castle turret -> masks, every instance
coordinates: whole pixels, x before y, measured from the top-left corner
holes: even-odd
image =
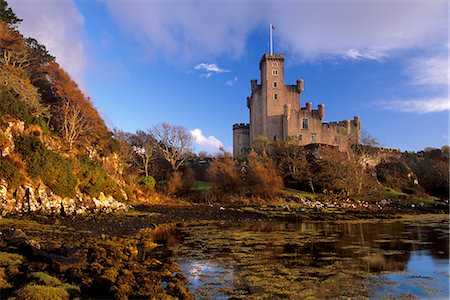
[[[307,112],[308,111],[312,111],[312,102],[307,102],[305,103],[306,107]]]
[[[296,83],[296,89],[298,93],[302,93],[304,90],[304,81],[302,78],[301,80],[297,80]]]
[[[318,107],[320,121],[321,119],[322,121],[325,115],[325,105],[323,104],[319,104]]]

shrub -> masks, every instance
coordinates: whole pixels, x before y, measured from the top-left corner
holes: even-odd
[[[151,176],[143,176],[142,178],[141,176],[140,182],[141,186],[143,186],[145,190],[149,191],[153,191],[155,187],[156,183],[155,179]]]
[[[182,177],[180,172],[173,172],[170,176],[168,181],[167,182],[166,190],[167,194],[171,195],[176,193],[179,189],[181,186],[182,181]]]
[[[24,178],[20,171],[20,165],[16,162],[11,160],[11,159],[7,157],[5,158],[0,158],[0,178],[1,178],[5,179],[8,184],[9,188],[13,188],[13,189],[17,188],[24,182]]]
[[[3,86],[0,85],[0,95],[1,99],[0,104],[0,115],[4,115],[8,114],[15,118],[22,120],[27,123],[31,122],[33,118],[29,110],[19,101],[10,92],[5,90]]]
[[[216,193],[235,193],[240,191],[241,187],[242,179],[240,171],[233,158],[230,154],[225,153],[214,158],[209,167],[207,174],[207,176],[213,187],[213,191]]]
[[[189,193],[194,185],[196,179],[196,175],[193,169],[192,168],[188,168],[184,170],[182,174],[181,191],[184,193]]]
[[[379,163],[376,167],[376,171],[377,179],[385,186],[397,190],[410,194],[422,192],[420,185],[414,184],[416,177],[411,169],[404,160],[400,159],[396,159],[390,158]]]
[[[23,159],[27,163],[29,175],[34,178],[41,178],[46,185],[56,194],[65,197],[73,197],[75,194],[76,179],[73,173],[73,161],[70,159],[62,157],[52,151],[47,149],[44,144],[35,137],[31,136],[23,136],[18,139],[17,144],[17,148]]]
[[[103,168],[100,163],[92,160],[86,156],[82,156],[80,160],[81,171],[77,174],[80,180],[79,187],[81,192],[90,196],[98,197],[101,192],[109,195],[114,193],[117,188],[116,184],[107,174]]]
[[[254,195],[266,197],[272,197],[276,195],[283,187],[283,182],[273,161],[264,153],[260,157],[256,152],[251,151],[248,156],[246,174],[246,181],[250,189],[250,193]]]

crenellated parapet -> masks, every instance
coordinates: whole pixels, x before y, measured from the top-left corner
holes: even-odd
[[[243,130],[247,129],[248,130],[250,125],[248,124],[250,123],[235,123],[237,124],[233,124],[233,130],[243,129]]]
[[[250,80],[251,95],[245,100],[249,111],[250,123],[233,124],[233,152],[236,157],[242,154],[244,150],[250,148],[257,137],[263,136],[272,141],[288,140],[289,139],[297,141],[300,145],[317,144],[324,144],[337,147],[342,151],[349,151],[351,145],[359,143],[361,122],[357,115],[351,120],[346,120],[335,122],[323,123],[325,116],[325,104],[320,104],[314,107],[312,102],[301,102],[301,95],[305,88],[305,81],[300,79],[293,84],[285,84],[285,68],[284,64],[285,56],[281,54],[264,54],[261,58],[259,65],[260,73],[260,78]]]

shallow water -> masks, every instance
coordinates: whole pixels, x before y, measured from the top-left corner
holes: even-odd
[[[187,225],[181,228],[182,242],[173,246],[174,254],[182,272],[189,280],[188,286],[198,299],[275,299],[323,299],[347,297],[354,299],[364,298],[383,299],[449,299],[449,224],[447,215],[428,215],[395,220],[289,223],[279,223],[255,222],[231,224],[227,222],[207,222]]]

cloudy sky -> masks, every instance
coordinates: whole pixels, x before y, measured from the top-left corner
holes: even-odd
[[[109,126],[131,131],[149,128],[161,122],[181,125],[190,130],[197,140],[196,149],[214,152],[221,146],[232,148],[232,123],[248,122],[249,116],[245,98],[250,95],[250,79],[259,79],[259,59],[268,49],[268,30],[270,22],[274,24],[274,53],[285,53],[285,76],[287,84],[294,84],[296,79],[305,79],[305,89],[300,102],[312,101],[314,106],[323,102],[326,107],[325,121],[338,121],[360,115],[364,128],[385,146],[409,150],[419,150],[428,146],[437,147],[448,144],[449,118],[448,81],[449,9],[447,0],[281,0],[275,1],[201,0],[8,0],[9,4],[23,21],[19,28],[24,35],[33,37],[44,44],[91,98]]]

